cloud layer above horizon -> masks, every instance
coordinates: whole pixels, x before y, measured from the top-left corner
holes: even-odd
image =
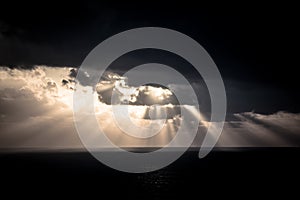
[[[73,93],[75,82],[76,69],[69,67],[62,68],[43,66],[37,66],[31,69],[27,69],[0,67],[0,149],[7,149],[32,148],[39,150],[48,149],[64,149],[83,148],[74,126],[72,109]],[[223,147],[291,147],[300,146],[300,114],[290,113],[278,110],[278,112],[271,114],[260,114],[253,112],[229,113],[232,117],[225,124],[223,132],[216,146]],[[118,145],[126,147],[136,146],[149,147],[166,145],[173,137],[165,137],[166,134],[175,135],[178,117],[175,112],[174,116],[168,121],[163,134],[147,142],[140,140],[136,140],[123,133],[112,123],[111,110],[107,96],[111,92],[105,93],[115,87],[115,80],[123,80],[122,77],[111,77],[110,80],[105,80],[94,88],[97,108],[96,111],[100,124],[107,130],[109,138]],[[168,89],[151,86],[147,88],[144,86],[139,88],[135,88],[125,99],[133,103],[133,114],[138,115],[137,110],[146,109],[152,102],[144,103],[148,97],[158,95],[163,99],[169,99],[172,94]],[[205,128],[201,123],[199,126],[199,133],[193,145],[194,146],[200,146]],[[143,124],[148,123],[148,119],[142,118],[137,123]],[[163,105],[174,104],[174,100],[163,102]],[[183,86],[172,86],[179,89]],[[121,99],[125,97],[121,95]]]

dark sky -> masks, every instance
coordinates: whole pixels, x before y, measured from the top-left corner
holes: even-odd
[[[299,13],[294,5],[244,5],[239,7],[231,6],[208,6],[186,3],[165,3],[145,2],[141,4],[134,3],[130,4],[121,3],[98,3],[85,1],[78,3],[64,3],[52,1],[29,4],[28,0],[22,3],[10,1],[10,3],[1,5],[0,20],[0,65],[29,67],[40,64],[55,66],[79,66],[87,54],[100,42],[114,34],[133,28],[149,26],[165,27],[179,31],[191,37],[200,43],[209,53],[217,65],[224,79],[228,97],[229,110],[233,112],[255,110],[259,112],[275,112],[279,110],[284,110],[294,112],[299,112],[298,77],[297,68],[299,64],[298,58],[299,36]],[[131,61],[139,63],[161,59],[165,58],[162,53],[150,51],[139,56],[132,54],[121,62],[127,64]],[[190,68],[183,69],[188,73]],[[140,59],[145,61],[136,61]]]

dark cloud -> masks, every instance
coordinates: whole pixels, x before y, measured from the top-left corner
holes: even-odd
[[[66,85],[70,82],[68,80],[64,79],[62,81],[62,85]]]
[[[258,125],[263,129],[265,129],[271,131],[274,136],[279,138],[284,142],[285,142],[294,146],[298,146],[300,143],[300,135],[298,134],[300,130],[299,126],[300,122],[300,116],[299,114],[295,114],[283,112],[278,112],[278,113],[271,115],[267,116],[254,113],[247,113],[237,114],[236,116],[244,121],[246,121],[250,123]]]
[[[294,90],[296,83],[295,63],[297,63],[297,56],[292,47],[299,44],[298,31],[295,26],[299,14],[290,6],[276,6],[272,9],[261,6],[245,7],[238,9],[218,9],[214,7],[202,8],[189,4],[171,3],[162,3],[144,6],[144,5],[124,3],[116,5],[112,3],[100,3],[88,1],[73,3],[71,7],[69,3],[56,3],[51,1],[31,7],[27,2],[17,7],[12,3],[8,3],[2,6],[3,10],[0,16],[1,27],[0,58],[0,65],[21,65],[26,66],[41,64],[56,66],[79,66],[87,54],[100,42],[112,35],[128,29],[146,26],[156,26],[169,28],[180,31],[190,36],[200,43],[205,48],[215,61],[225,79],[244,81],[254,83],[258,82],[276,87]],[[151,57],[157,57],[164,61],[164,57],[153,53]],[[125,67],[129,63],[123,63],[119,70]],[[283,15],[278,15],[283,11],[287,12]],[[128,58],[128,62],[134,59]]]
[[[224,129],[222,135],[218,143],[222,146],[230,146],[259,147],[279,147],[277,146],[286,147],[299,147],[300,143],[300,129],[299,125],[300,121],[300,114],[289,113],[280,111],[273,114],[265,115],[267,114],[259,114],[254,112],[238,113],[233,115],[237,118],[233,121],[226,121]]]

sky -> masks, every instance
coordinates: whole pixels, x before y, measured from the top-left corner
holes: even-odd
[[[181,3],[156,3],[152,2],[147,5],[138,4],[104,3],[87,2],[63,3],[48,1],[31,6],[28,2],[20,3],[13,2],[4,4],[0,15],[0,103],[0,148],[39,148],[43,149],[54,148],[78,148],[82,147],[74,126],[72,108],[72,96],[74,88],[76,71],[90,51],[101,42],[112,35],[133,28],[154,26],[167,28],[179,31],[191,37],[204,47],[218,67],[224,81],[227,97],[227,114],[224,130],[218,142],[218,146],[241,147],[280,146],[300,146],[299,126],[300,122],[297,63],[299,63],[296,49],[299,43],[297,26],[299,15],[291,6],[287,7],[279,5],[261,6],[251,5],[237,9],[208,7]],[[115,83],[123,78],[123,74],[132,67],[149,62],[157,62],[171,66],[185,76],[196,90],[202,114],[208,120],[210,109],[210,102],[206,87],[202,79],[187,61],[171,53],[160,50],[146,49],[127,53],[119,58],[109,66],[109,72],[119,78],[106,78],[95,91],[99,123],[109,124],[113,121],[110,115],[111,107],[108,95],[112,88],[116,87]],[[140,93],[130,97],[131,104],[137,107],[143,105],[145,110],[149,109],[146,104],[156,103],[176,105],[176,100],[167,88],[150,85],[147,89],[140,87],[132,89]],[[109,137],[119,146],[159,146],[167,143],[170,139],[163,133],[149,141],[135,140],[127,136],[117,137],[120,131],[116,127],[112,126],[107,129]],[[162,132],[172,133],[176,127],[176,119],[172,119]],[[164,95],[163,100],[155,102],[147,96]],[[184,92],[184,86],[173,85],[174,90]],[[201,143],[201,133],[193,144],[198,147]],[[199,133],[206,128],[205,121],[199,125]],[[137,123],[147,123],[146,118]]]

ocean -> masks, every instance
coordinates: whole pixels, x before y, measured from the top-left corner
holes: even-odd
[[[213,150],[206,158],[199,159],[195,150],[188,151],[174,163],[158,171],[139,174],[126,173],[114,170],[102,164],[86,152],[56,152],[0,152],[1,195],[28,197],[36,197],[40,199],[47,197],[59,198],[65,196],[69,198],[81,196],[85,199],[91,196],[95,199],[172,199],[203,198],[221,196],[225,198],[238,197],[261,197],[261,195],[276,196],[280,194],[286,196],[298,194],[300,175],[300,148],[221,148]]]

